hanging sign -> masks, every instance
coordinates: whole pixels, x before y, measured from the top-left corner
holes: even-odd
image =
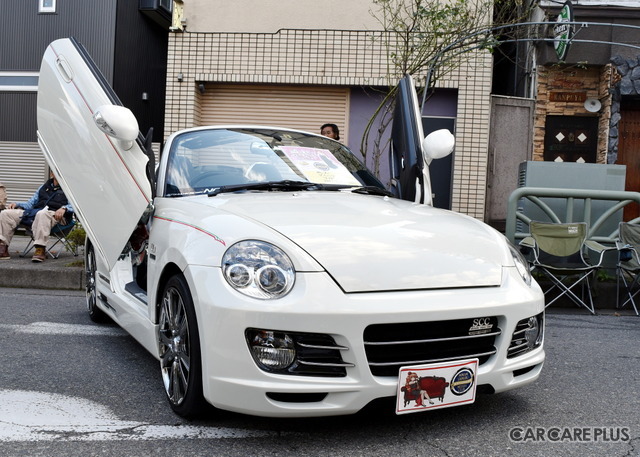
[[[570,0],[567,0],[559,13],[556,23],[553,28],[554,32],[554,48],[559,61],[563,61],[566,57],[573,34],[573,27],[570,23],[574,22],[573,8]]]

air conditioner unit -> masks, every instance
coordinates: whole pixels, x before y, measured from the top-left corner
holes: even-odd
[[[139,11],[144,14],[159,25],[165,29],[168,29],[171,24],[173,3],[172,0],[139,0]]]

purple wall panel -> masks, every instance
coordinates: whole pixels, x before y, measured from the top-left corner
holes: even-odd
[[[365,129],[369,120],[384,97],[384,88],[358,87],[352,87],[350,96],[349,131],[349,140],[347,146],[362,159],[361,144]],[[457,89],[437,89],[435,93],[426,101],[423,116],[456,117],[457,109]],[[380,177],[384,185],[388,184],[389,178],[389,164],[388,153],[384,152],[380,158]],[[374,165],[369,151],[366,165],[373,170]],[[378,126],[376,125],[372,131],[376,131]],[[388,128],[387,137],[390,131]]]

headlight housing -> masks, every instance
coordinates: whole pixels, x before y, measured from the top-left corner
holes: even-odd
[[[532,280],[531,272],[527,261],[522,254],[516,247],[509,243],[509,248],[515,264],[516,269],[523,280],[528,286],[531,286]]]
[[[255,240],[245,240],[232,245],[226,252],[222,259],[222,268],[224,277],[231,286],[238,291],[251,297],[262,299],[272,299],[284,297],[293,287],[295,280],[295,272],[293,264],[287,255],[279,248],[269,243]]]

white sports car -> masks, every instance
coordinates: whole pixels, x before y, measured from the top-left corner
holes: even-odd
[[[48,46],[42,64],[38,94],[38,137],[48,162],[72,202],[88,235],[85,251],[88,312],[95,321],[107,316],[125,329],[160,361],[160,371],[169,402],[175,413],[187,417],[201,413],[208,406],[254,415],[288,417],[351,414],[378,398],[396,397],[398,414],[473,402],[477,388],[499,393],[537,380],[543,364],[544,298],[518,251],[498,232],[471,217],[431,207],[428,162],[453,150],[451,134],[440,131],[423,141],[412,79],[402,79],[396,106],[393,159],[395,185],[407,187],[420,204],[393,197],[344,145],[319,135],[281,128],[248,125],[200,127],[174,132],[166,141],[157,167],[132,113],[123,107],[82,46],[73,39],[61,39]]]

